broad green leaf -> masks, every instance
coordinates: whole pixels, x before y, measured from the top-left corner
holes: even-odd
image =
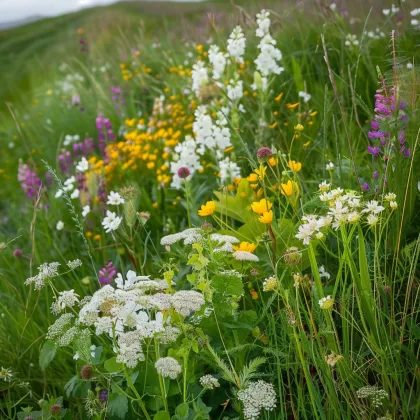
[[[156,413],[154,417],[153,416],[153,420],[170,420],[170,414],[166,411],[161,411],[157,413]]]
[[[242,280],[239,276],[220,274],[215,276],[211,280],[211,285],[215,291],[217,293],[221,294],[225,296],[232,296],[239,297],[243,295],[244,291]]]
[[[116,373],[122,371],[124,368],[123,364],[121,363],[116,362],[116,358],[114,357],[105,361],[104,366],[106,370],[110,373]]]
[[[42,369],[46,369],[51,362],[54,358],[56,353],[56,347],[55,343],[51,341],[48,341],[44,343],[40,352],[39,359],[39,364],[41,368]]]

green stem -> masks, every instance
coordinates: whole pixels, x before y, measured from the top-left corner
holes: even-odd
[[[124,372],[127,383],[137,398],[136,400],[138,403],[144,415],[147,420],[151,420],[151,418],[148,413],[146,409],[145,405],[142,399],[134,385],[134,384],[130,376],[127,371],[127,369],[124,369]]]

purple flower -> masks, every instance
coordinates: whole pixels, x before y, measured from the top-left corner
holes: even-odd
[[[35,172],[30,169],[28,165],[24,164],[20,164],[18,170],[18,175],[17,177],[22,189],[25,191],[28,198],[33,198],[38,192],[42,186],[42,182],[37,176]]]
[[[116,276],[117,272],[116,268],[114,267],[112,262],[110,261],[109,260],[101,270],[99,270],[99,281],[102,286],[109,284],[110,284],[114,277]]]
[[[103,404],[104,403],[108,400],[108,392],[105,390],[101,390],[99,394],[99,398]]]
[[[364,191],[368,191],[370,188],[368,184],[366,183],[364,183],[362,187]]]
[[[96,127],[98,131],[98,145],[100,150],[101,156],[106,157],[106,145],[110,142],[114,141],[116,138],[114,134],[112,129],[112,125],[109,119],[105,118],[100,114],[96,119]]]
[[[187,178],[191,174],[190,170],[186,167],[182,167],[178,169],[177,173],[178,177],[183,179]]]
[[[272,150],[268,147],[262,147],[258,149],[257,154],[258,159],[262,160],[265,159],[270,158],[273,154]]]
[[[373,146],[368,146],[367,149],[375,158],[379,156],[380,152],[380,150],[379,146],[375,145],[377,146],[371,147]]]
[[[18,259],[22,257],[23,253],[21,249],[15,249],[13,252],[13,256]]]

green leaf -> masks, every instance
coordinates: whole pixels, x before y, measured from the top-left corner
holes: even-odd
[[[116,373],[122,371],[124,368],[123,364],[121,363],[116,362],[116,356],[105,361],[104,366],[106,370],[110,373]]]
[[[176,414],[181,418],[185,418],[188,416],[189,406],[187,403],[182,403],[176,407]]]
[[[51,362],[54,358],[56,353],[56,347],[55,343],[51,341],[46,341],[41,349],[39,357],[39,364],[41,368],[42,369],[46,369]]]
[[[225,296],[232,296],[239,297],[243,295],[244,291],[242,280],[239,276],[231,275],[220,274],[215,276],[211,279],[211,285],[215,291],[217,293],[221,294]]]
[[[154,417],[153,416],[153,420],[170,420],[170,414],[166,411],[161,411],[157,413],[156,413]]]
[[[74,388],[78,380],[78,376],[76,375],[75,374],[64,386],[64,390],[68,398],[71,395]]]
[[[108,414],[110,415],[114,415],[122,419],[124,418],[128,411],[128,400],[126,396],[124,395],[118,395],[114,398],[110,398],[110,400],[108,404]]]

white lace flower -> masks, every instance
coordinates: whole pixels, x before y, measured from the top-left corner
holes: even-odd
[[[243,403],[244,409],[244,416],[246,420],[255,420],[259,418],[262,410],[272,411],[277,405],[277,396],[275,391],[273,385],[261,380],[250,383],[247,388],[238,392],[238,399]]]
[[[202,376],[199,380],[200,383],[202,387],[208,389],[212,390],[212,389],[220,387],[220,383],[219,382],[216,378],[209,374]]]
[[[171,357],[162,357],[164,358],[159,358],[155,363],[155,367],[158,373],[159,374],[164,377],[168,377],[172,379],[176,379],[176,378],[182,371],[182,370],[181,366],[177,360]]]
[[[232,253],[233,258],[239,261],[247,261],[258,262],[259,260],[258,256],[250,252],[246,251],[236,251]]]

